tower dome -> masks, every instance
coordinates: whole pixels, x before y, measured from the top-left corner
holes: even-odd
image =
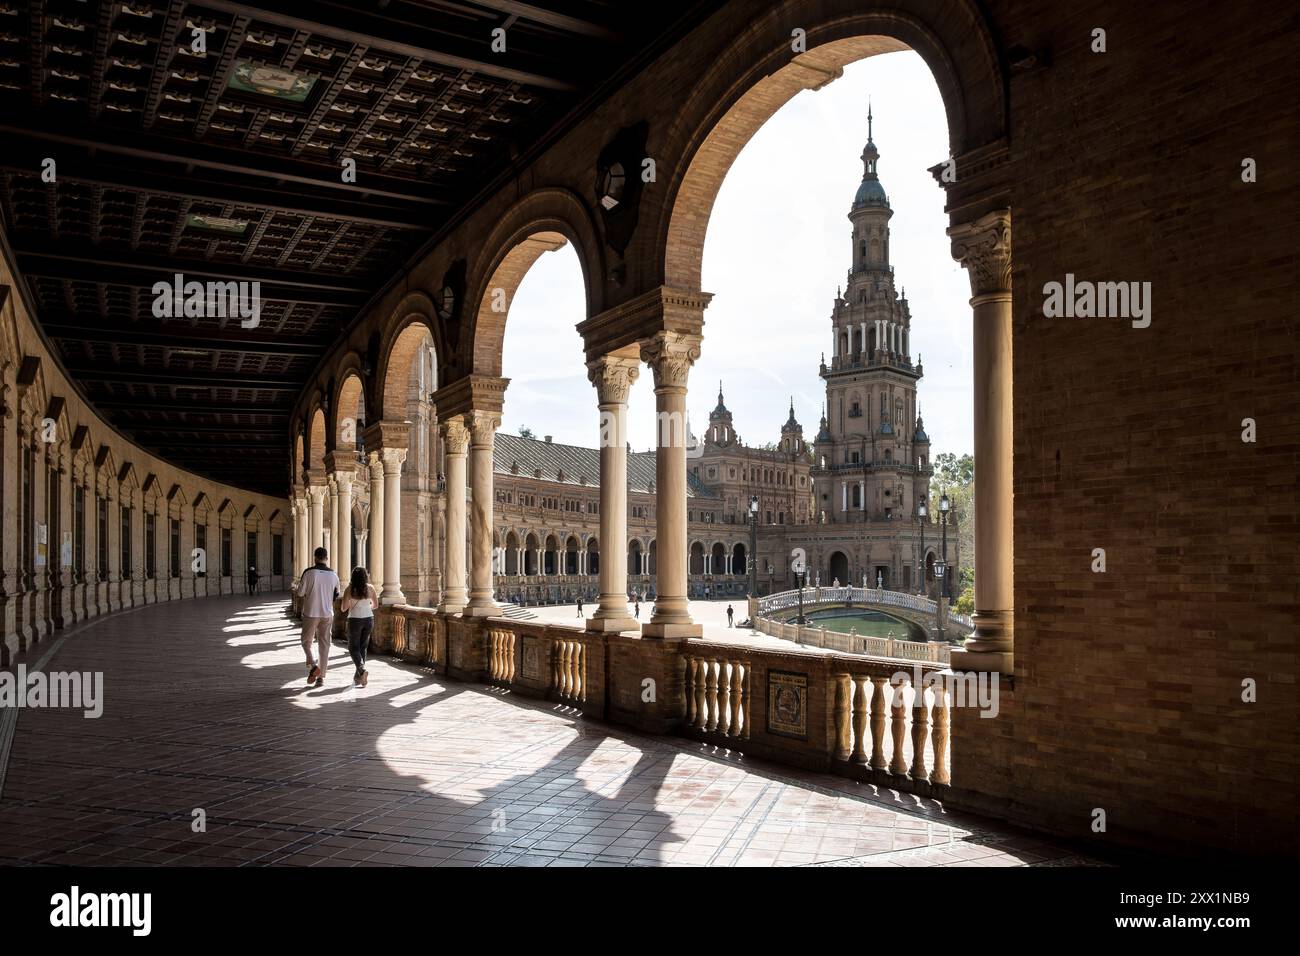
[[[869,104],[868,119],[868,140],[861,156],[864,166],[864,177],[856,192],[853,204],[854,209],[866,206],[881,206],[888,207],[888,198],[878,178],[877,168],[879,153],[872,139],[872,112]]]

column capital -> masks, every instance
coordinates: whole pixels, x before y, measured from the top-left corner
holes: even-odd
[[[363,435],[363,444],[367,451],[367,459],[374,450],[407,449],[410,437],[410,423],[406,421],[381,420],[366,426]]]
[[[1009,209],[1001,209],[989,213],[971,222],[951,226],[947,231],[951,241],[951,255],[969,272],[973,297],[1011,292],[1011,214]]]
[[[470,432],[463,415],[458,415],[447,418],[440,423],[445,449],[447,455],[462,456],[466,454],[470,439]]]
[[[329,490],[325,483],[322,482],[318,484],[314,483],[310,484],[307,489],[308,496],[314,501],[323,501]]]
[[[463,417],[470,433],[471,443],[474,447],[492,447],[495,432],[500,427],[502,419],[499,411],[481,410],[475,410],[465,414]]]
[[[606,355],[587,362],[589,380],[596,387],[599,404],[626,404],[632,384],[639,378],[640,364],[638,358],[616,355]]]
[[[684,332],[662,331],[640,344],[641,358],[653,371],[656,388],[686,388],[691,365],[699,358],[702,335]]]
[[[336,472],[333,477],[337,488],[340,493],[350,493],[353,482],[355,478],[355,472],[351,470]]]
[[[374,453],[376,462],[381,465],[385,475],[391,475],[400,474],[400,469],[407,456],[407,450],[404,446],[400,448],[383,448]]]

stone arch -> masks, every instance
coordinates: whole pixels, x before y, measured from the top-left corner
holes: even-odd
[[[708,571],[713,574],[718,575],[725,573],[726,557],[726,549],[722,542],[716,541],[712,546],[708,555]]]
[[[734,576],[743,576],[747,574],[747,548],[745,544],[737,542],[732,549],[732,571]]]
[[[851,585],[849,556],[842,550],[833,550],[829,556],[827,567],[827,577],[822,586],[831,585],[837,580],[841,586]]]
[[[695,85],[688,103],[700,106],[685,109],[659,152],[678,158],[656,229],[655,261],[661,264],[660,278],[669,288],[699,290],[704,237],[716,195],[734,160],[756,131],[799,91],[818,88],[839,77],[845,65],[881,53],[914,50],[927,63],[944,102],[952,156],[1005,139],[1007,127],[1007,83],[986,20],[974,0],[955,0],[938,8],[921,0],[901,0],[888,8],[866,9],[856,0],[799,0],[776,5],[730,41]],[[790,29],[793,24],[806,31],[807,52],[791,56]]]
[[[357,445],[365,420],[365,389],[364,366],[360,356],[355,352],[349,352],[341,362],[336,375],[334,392],[330,404],[330,418],[329,427],[334,449],[350,449]],[[352,426],[346,425],[350,418]]]
[[[312,406],[308,421],[306,440],[306,470],[314,477],[323,477],[325,473],[325,456],[327,452],[327,432],[325,410],[317,403]]]
[[[414,358],[428,335],[432,340],[436,358],[440,366],[445,360],[445,352],[440,344],[439,323],[434,315],[432,301],[422,293],[412,293],[405,298],[394,313],[392,325],[381,348],[378,372],[374,386],[372,420],[402,421],[406,418],[410,372]],[[368,415],[372,404],[367,400]]]
[[[702,574],[706,572],[706,554],[703,543],[698,540],[692,542],[689,549],[689,556],[688,573],[694,575]]]
[[[583,274],[587,314],[584,318],[598,314],[603,306],[603,247],[590,212],[579,197],[566,189],[544,188],[530,193],[510,208],[484,242],[480,268],[473,269],[466,297],[465,318],[471,323],[466,367],[474,374],[500,376],[505,329],[510,305],[522,279],[542,254],[572,243]]]

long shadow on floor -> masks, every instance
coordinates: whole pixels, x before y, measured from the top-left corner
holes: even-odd
[[[354,690],[346,650],[335,645],[325,688],[306,689],[298,631],[281,600],[216,598],[143,608],[71,633],[46,670],[103,671],[106,703],[102,718],[87,721],[78,710],[24,710],[15,736],[0,815],[0,862],[34,864],[416,864],[662,862],[663,852],[680,841],[669,815],[654,809],[652,796],[670,770],[671,758],[625,745],[611,755],[605,737],[539,708],[522,708],[469,685],[449,683],[414,666],[373,658],[369,688]]]

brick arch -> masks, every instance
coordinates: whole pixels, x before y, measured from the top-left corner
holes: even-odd
[[[795,0],[777,6],[736,37],[696,85],[679,118],[656,153],[677,158],[659,214],[653,259],[661,266],[658,278],[669,287],[698,291],[704,240],[714,200],[735,158],[759,128],[798,92],[836,80],[845,65],[881,53],[913,49],[927,62],[945,104],[951,152],[955,156],[1005,138],[1007,129],[1006,85],[990,30],[972,0],[953,0],[938,5],[917,0],[900,0],[889,9],[863,10],[858,0]],[[807,53],[794,55],[791,46],[791,31],[796,27],[806,30]]]
[[[432,300],[424,292],[413,292],[405,296],[393,311],[380,347],[378,367],[371,393],[367,395],[367,413],[371,420],[404,420],[406,416],[407,391],[412,361],[426,335],[432,338],[440,380],[444,373],[442,368],[447,356],[441,322],[437,317]]]
[[[313,477],[322,477],[325,473],[325,456],[327,452],[327,428],[325,411],[318,397],[310,406],[306,436],[306,468]]]
[[[572,243],[583,274],[587,317],[598,314],[603,307],[603,248],[589,210],[574,193],[557,187],[536,190],[513,205],[483,243],[483,254],[472,271],[465,302],[464,318],[469,325],[467,369],[474,374],[500,376],[505,329],[510,305],[522,279],[542,253],[562,248],[565,243]],[[493,289],[503,289],[505,310],[495,311]]]
[[[365,391],[364,366],[361,357],[354,351],[348,353],[338,365],[335,376],[335,388],[330,406],[329,432],[333,437],[333,448],[350,448],[356,445],[361,426],[358,416],[358,408],[362,405]],[[351,440],[345,440],[343,425],[348,418],[353,419],[355,427]]]

